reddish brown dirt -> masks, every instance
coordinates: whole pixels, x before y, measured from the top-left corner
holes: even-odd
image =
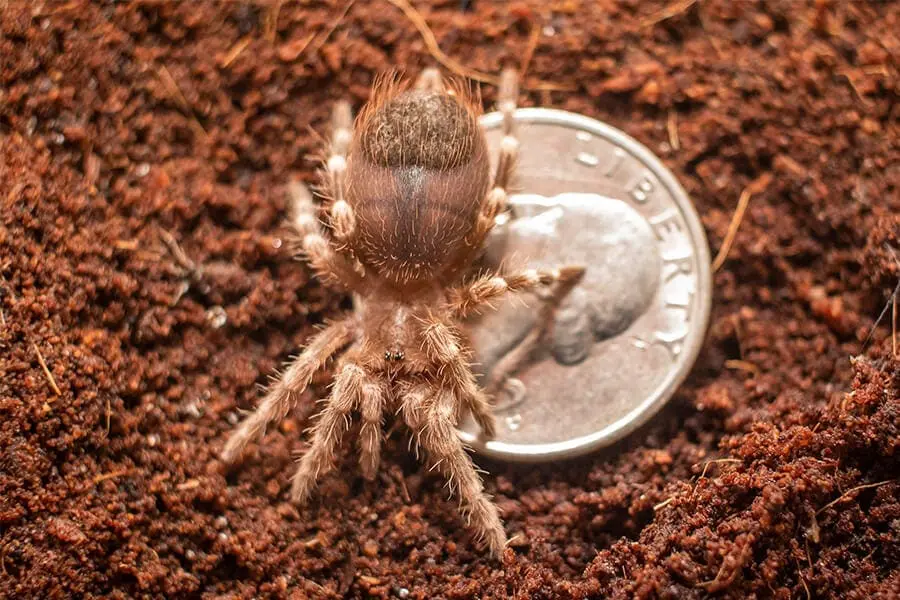
[[[326,318],[347,309],[347,301],[323,289],[285,250],[283,183],[293,174],[311,178],[330,101],[344,95],[362,104],[375,75],[394,66],[413,72],[433,62],[414,27],[389,3],[358,0],[337,24],[345,2],[285,2],[270,28],[267,8],[244,3],[0,1],[0,595],[7,598],[123,597],[396,597],[427,598],[703,597],[886,598],[900,591],[900,361],[890,358],[890,312],[864,344],[900,275],[892,250],[900,255],[900,11],[895,3],[709,0],[653,24],[646,21],[668,6],[660,2],[439,2],[418,4],[445,52],[479,71],[493,72],[526,56],[532,27],[541,28],[527,78],[571,85],[576,91],[530,92],[526,101],[578,111],[619,126],[658,153],[694,197],[714,250],[720,247],[741,190],[755,181],[756,192],[724,267],[717,273],[711,333],[692,376],[663,413],[621,445],[588,459],[538,469],[483,463],[514,540],[501,565],[476,550],[439,478],[418,466],[399,431],[387,443],[381,478],[373,485],[359,479],[353,448],[345,452],[339,473],[324,480],[318,501],[301,510],[286,502],[286,484],[305,416],[329,379],[326,372],[302,409],[269,434],[243,467],[227,475],[215,457],[239,411],[255,405],[258,385]],[[192,280],[161,241],[168,231],[205,273]],[[40,352],[60,394],[41,368]]]

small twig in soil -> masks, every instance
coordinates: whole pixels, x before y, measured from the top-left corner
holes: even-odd
[[[61,392],[52,374],[48,368],[43,356],[36,343],[32,343],[32,347],[36,354],[40,365],[52,388],[56,396],[61,396]]]
[[[0,567],[2,567],[2,571],[4,575],[8,575],[8,571],[6,565],[6,561],[9,545],[5,544],[0,552]]]
[[[667,499],[653,506],[654,513],[660,510],[671,503],[675,498],[676,497],[672,496]]]
[[[815,513],[817,516],[827,509],[848,498],[856,492],[868,489],[877,488],[889,483],[895,482],[897,480],[892,479],[876,483],[860,485],[850,489],[834,500],[824,506]]]
[[[390,469],[391,474],[392,474],[399,484],[400,486],[401,495],[405,503],[409,504],[411,502],[411,498],[409,492],[405,478],[401,469],[395,465],[395,466]]]
[[[139,246],[139,240],[135,239],[127,240],[121,239],[115,241],[113,245],[116,249],[125,251],[123,250],[131,251],[136,250]]]
[[[646,18],[641,21],[640,26],[643,28],[649,27],[676,16],[685,12],[698,2],[698,0],[679,0],[669,5],[663,9]]]
[[[76,1],[70,1],[65,4],[55,7],[51,10],[45,11],[42,10],[43,7],[36,12],[32,14],[33,18],[44,16],[49,16],[68,11],[76,8],[81,4]],[[5,2],[0,5],[1,6],[6,6]]]
[[[441,49],[433,32],[419,12],[412,6],[408,0],[386,0],[392,5],[402,11],[407,18],[419,32],[429,53],[436,61],[455,74],[477,81],[497,86],[499,85],[499,77],[492,76],[468,67],[445,54]],[[530,90],[575,91],[574,87],[544,82],[540,82],[535,85],[528,85],[523,82],[523,88]]]
[[[519,80],[524,82],[526,74],[535,51],[539,42],[542,28],[540,24],[535,21],[531,25],[528,42],[523,57],[519,73]]]
[[[99,475],[94,477],[93,480],[94,486],[104,481],[117,478],[121,476],[131,474],[135,469],[130,468]]]
[[[895,359],[898,357],[898,335],[897,337],[898,314],[897,293],[895,292],[893,300],[892,319],[892,353]]]
[[[178,264],[188,275],[191,283],[196,284],[202,283],[204,279],[204,274],[203,267],[197,264],[186,254],[172,234],[159,227],[159,233],[161,238],[175,260]]]
[[[194,489],[200,486],[200,481],[196,479],[191,479],[177,485],[176,488],[179,491],[185,491],[189,490]]]
[[[3,285],[0,288],[0,299],[8,291],[13,300],[16,301],[16,296],[12,289],[9,287],[9,283],[0,271],[0,281]],[[2,306],[0,306],[0,321],[2,321],[3,326],[6,327],[7,326],[7,322],[5,318],[5,314],[3,311]],[[0,269],[6,269],[9,265],[8,263],[4,265],[0,265]]]
[[[838,71],[836,75],[843,76],[847,80],[851,88],[855,95],[860,101],[863,105],[871,105],[872,103],[861,94],[858,88],[852,75],[852,70],[844,70],[842,71]]]
[[[317,52],[326,42],[344,19],[355,2],[355,0],[349,0],[342,11],[329,28],[313,46],[310,50],[313,53]],[[300,51],[301,55],[309,41],[306,42]]]
[[[670,110],[667,119],[667,130],[670,144],[673,150],[678,151],[680,148],[680,141],[678,133],[677,120],[677,115],[674,110]]]
[[[712,268],[713,272],[718,271],[724,263],[730,250],[742,221],[750,200],[753,195],[758,193],[765,189],[771,181],[772,177],[771,173],[766,173],[761,176],[749,184],[743,191],[740,196],[737,207],[730,223],[721,247],[712,264]]]
[[[703,468],[698,480],[705,478],[708,470],[711,464],[728,463],[738,463],[743,462],[739,459],[731,458],[724,458],[720,459],[715,459],[707,461],[703,464]]]
[[[338,584],[338,591],[341,596],[344,596],[350,588],[355,578],[356,564],[358,553],[356,546],[353,547],[349,555],[347,564],[343,571]]]
[[[93,143],[85,141],[82,146],[83,155],[82,166],[85,182],[89,187],[93,187],[99,177],[100,165],[100,161],[97,156],[93,153]]]
[[[723,458],[721,459],[717,459],[706,461],[700,476],[699,479],[705,478],[708,469],[711,464],[728,463],[739,463],[743,461],[741,459],[731,458]]]
[[[179,106],[183,112],[190,120],[191,126],[197,135],[207,142],[209,141],[209,135],[197,118],[194,112],[169,71],[163,64],[158,67],[158,73],[163,84],[166,88],[170,95]]]
[[[689,499],[692,501],[696,493],[697,487],[699,486],[700,480],[705,478],[709,467],[711,464],[726,463],[741,463],[743,460],[732,458],[724,458],[711,460],[705,462],[701,473],[692,489]],[[698,463],[693,466],[695,467],[700,463]]]
[[[865,351],[873,335],[881,321],[887,313],[888,309],[892,307],[892,352],[894,357],[897,357],[898,347],[897,329],[898,317],[897,301],[900,296],[900,279],[898,282],[884,307],[882,311],[871,328],[863,344],[861,354]],[[900,258],[890,245],[885,244],[885,248],[891,253],[899,268],[900,266]]]
[[[264,19],[264,38],[270,43],[274,43],[276,35],[277,25],[277,21],[283,1],[284,0],[275,0],[266,13]]]
[[[807,599],[809,600],[813,599],[811,593],[802,575],[802,569],[798,559],[797,562],[798,577],[805,591]]]
[[[756,365],[748,361],[732,359],[733,360],[726,360],[724,364],[726,368],[737,370],[741,370],[749,372],[756,374],[760,372],[760,368]]]
[[[159,234],[162,240],[169,250],[176,262],[186,271],[193,276],[199,277],[199,270],[194,262],[185,253],[172,234],[160,227]]]
[[[186,272],[187,276],[186,280],[182,281],[181,287],[171,304],[173,306],[194,286],[195,290],[204,295],[209,293],[210,287],[204,278],[204,271],[202,265],[198,265],[191,259],[187,255],[172,235],[172,234],[161,228],[157,228],[161,239],[178,265]]]
[[[478,81],[495,85],[499,85],[499,79],[467,67],[448,56],[441,50],[434,34],[420,13],[406,0],[386,0],[391,4],[401,10],[419,32],[429,52],[435,60],[454,73]]]
[[[898,295],[900,295],[900,280],[895,288],[892,298],[893,309],[892,310],[892,354],[894,358],[898,358],[898,337],[897,333],[898,327]],[[887,247],[891,254],[900,271],[900,258],[894,250],[892,246],[888,245]]]
[[[222,68],[226,68],[231,65],[246,48],[252,40],[252,35],[249,34],[237,41],[227,53],[220,64]]]

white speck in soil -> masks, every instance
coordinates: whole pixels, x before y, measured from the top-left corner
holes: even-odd
[[[213,329],[219,329],[227,323],[227,315],[224,309],[220,306],[213,306],[207,311],[206,316],[207,322],[211,325]]]

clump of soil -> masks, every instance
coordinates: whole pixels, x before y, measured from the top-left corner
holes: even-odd
[[[257,387],[322,321],[347,309],[347,300],[323,288],[287,252],[283,185],[292,175],[312,179],[330,102],[345,95],[360,106],[376,75],[395,66],[413,72],[434,62],[415,27],[388,2],[324,3],[99,2],[10,2],[0,3],[0,595],[6,597],[227,597],[530,598],[751,596],[860,598],[886,596],[900,589],[900,363],[891,351],[890,313],[869,335],[900,275],[900,143],[899,14],[890,3],[776,1],[758,5],[721,0],[698,3],[444,2],[419,6],[445,53],[484,73],[527,60],[527,83],[550,82],[573,91],[531,91],[524,103],[561,107],[610,122],[650,146],[677,175],[698,205],[714,249],[720,248],[740,193],[752,184],[755,192],[724,267],[717,273],[710,338],[689,380],[661,415],[620,445],[587,459],[534,469],[481,461],[514,541],[500,565],[475,548],[439,478],[418,465],[399,430],[388,438],[379,481],[362,482],[351,443],[314,503],[300,510],[286,500],[292,454],[302,449],[302,427],[330,376],[325,372],[296,413],[268,434],[241,469],[226,473],[216,457],[227,431],[258,398]],[[494,99],[495,88],[484,86],[486,106]]]

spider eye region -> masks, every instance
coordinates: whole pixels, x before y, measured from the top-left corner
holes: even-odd
[[[405,359],[405,355],[402,351],[398,350],[387,350],[384,354],[384,359],[389,362],[394,361],[402,361]]]

